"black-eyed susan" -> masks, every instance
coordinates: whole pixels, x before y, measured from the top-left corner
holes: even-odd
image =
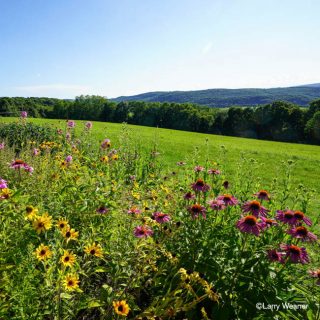
[[[100,161],[104,163],[108,163],[109,161],[109,157],[108,156],[104,156],[100,158]]]
[[[72,267],[74,264],[76,260],[76,255],[71,252],[67,250],[65,250],[63,255],[60,260],[61,263],[66,267]]]
[[[73,274],[67,274],[63,280],[63,285],[65,289],[65,290],[69,291],[73,291],[78,289],[79,287],[79,280],[77,275]]]
[[[75,231],[75,229],[72,229],[69,227],[62,230],[62,233],[67,242],[69,242],[71,240],[77,240],[78,236],[79,236],[79,232]]]
[[[88,255],[92,255],[98,257],[103,257],[103,251],[100,245],[95,243],[94,242],[93,244],[86,246],[84,250]]]
[[[57,228],[61,230],[62,232],[65,228],[66,229],[70,228],[68,221],[68,220],[61,218],[63,219],[59,219],[56,224]]]
[[[30,205],[26,207],[26,219],[30,220],[34,220],[37,217],[38,213],[38,209],[33,207],[33,206]]]
[[[130,310],[128,305],[125,300],[121,300],[123,301],[114,301],[113,304],[114,310],[116,314],[123,316],[127,316]]]
[[[50,229],[52,225],[51,219],[53,219],[47,214],[49,213],[46,213],[41,216],[35,218],[33,222],[34,229],[40,234],[40,233]]]
[[[44,245],[45,244],[41,244],[36,250],[35,252],[36,256],[39,261],[43,261],[48,259],[52,256],[52,252],[49,247]]]

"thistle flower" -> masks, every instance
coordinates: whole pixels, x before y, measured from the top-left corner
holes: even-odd
[[[285,251],[286,257],[289,257],[291,262],[296,263],[298,263],[305,264],[310,262],[306,249],[303,247],[299,247],[295,245],[283,244],[279,246],[281,247],[281,249]]]
[[[23,117],[23,119],[27,118],[28,114],[27,111],[21,111],[20,115],[22,119]]]
[[[225,209],[225,205],[224,201],[215,199],[211,200],[209,200],[208,203],[211,209],[218,211],[223,210]]]
[[[241,232],[254,234],[255,236],[259,236],[263,228],[263,223],[259,222],[258,221],[257,217],[256,217],[253,215],[249,215],[240,219],[236,224],[236,226]]]
[[[45,244],[41,244],[36,250],[35,252],[36,256],[39,261],[44,261],[48,259],[52,256],[52,252],[49,247],[44,245]]]
[[[92,122],[88,121],[85,123],[85,127],[88,131],[89,130],[91,129],[93,125]]]
[[[65,290],[69,291],[73,291],[78,289],[79,287],[79,280],[77,275],[73,274],[67,274],[63,281],[63,285],[65,289]]]
[[[310,276],[317,279],[317,280],[316,284],[320,286],[320,269],[316,270],[313,270],[315,271],[309,270],[308,272]]]
[[[268,250],[267,252],[267,256],[271,262],[278,262],[283,263],[284,261],[283,257],[284,257],[285,254],[282,252],[278,252],[277,250],[273,249],[272,250]]]
[[[197,179],[197,181],[195,183],[191,184],[192,189],[195,191],[202,192],[206,192],[210,190],[210,186],[204,182],[205,181],[201,179]]]
[[[136,227],[135,227],[134,231],[134,235],[139,238],[146,238],[152,235],[153,233],[152,229],[150,227],[146,226],[138,226]]]
[[[205,207],[197,203],[190,206],[189,205],[188,210],[191,214],[193,219],[198,218],[200,214],[201,214],[204,219],[206,219],[206,211]]]
[[[4,189],[8,188],[7,183],[7,181],[3,179],[0,179],[0,189]]]
[[[265,217],[267,213],[269,210],[262,206],[260,202],[256,200],[252,200],[254,201],[248,201],[242,205],[242,209],[244,213],[250,213],[257,217],[261,216]]]
[[[75,122],[72,120],[67,120],[67,126],[70,128],[74,128],[75,126]]]
[[[270,201],[270,194],[265,190],[260,190],[260,191],[254,194],[257,198],[261,200]]]
[[[302,226],[300,226],[293,228],[286,232],[295,238],[301,239],[303,241],[315,241],[317,240],[317,236],[310,232],[306,227]]]
[[[65,160],[67,163],[71,163],[73,159],[71,155],[68,155]]]
[[[129,312],[130,309],[128,305],[125,300],[121,300],[123,301],[114,301],[113,304],[114,309],[115,313],[121,316],[127,316]]]
[[[0,150],[4,149],[5,147],[5,143],[3,142],[1,143],[0,144]]]
[[[154,212],[153,214],[153,218],[159,223],[161,224],[167,222],[171,220],[170,216],[167,214],[160,212]]]
[[[103,256],[103,252],[101,246],[98,244],[94,243],[90,245],[87,245],[84,250],[88,255],[90,255],[102,258]]]
[[[234,206],[238,204],[238,200],[233,196],[229,194],[223,194],[225,195],[221,195],[217,197],[217,200],[222,200],[226,206]]]

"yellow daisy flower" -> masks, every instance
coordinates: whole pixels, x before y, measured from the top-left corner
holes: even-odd
[[[1,189],[0,195],[0,199],[8,199],[10,196],[11,192],[9,188],[5,188]]]
[[[47,214],[49,213],[46,213],[41,216],[35,218],[33,222],[34,229],[40,234],[43,230],[43,232],[50,229],[52,225],[51,219],[53,219]]]
[[[63,284],[64,288],[68,291],[73,291],[78,289],[79,287],[79,283],[78,276],[73,274],[68,274],[63,280]]]
[[[101,162],[106,163],[110,162],[109,161],[109,157],[108,156],[104,156],[100,158]]]
[[[116,314],[123,316],[127,316],[130,310],[128,305],[125,300],[121,300],[123,301],[114,301],[113,304],[114,310]]]
[[[61,231],[65,229],[66,228],[70,228],[68,221],[68,220],[61,218],[63,219],[60,219],[58,220],[56,225]]]
[[[65,250],[63,255],[60,260],[61,263],[66,267],[72,267],[74,264],[76,260],[76,255],[71,252],[67,250]]]
[[[103,257],[103,252],[101,246],[98,244],[94,243],[91,245],[86,246],[84,250],[87,254],[92,255],[98,257]]]
[[[34,220],[37,217],[38,213],[38,209],[33,207],[33,205],[32,207],[31,205],[26,207],[26,211],[27,215],[26,214],[26,219],[30,220]]]
[[[79,234],[79,232],[76,232],[75,229],[71,229],[70,227],[69,228],[65,228],[63,231],[62,229],[62,233],[67,242],[69,242],[71,240],[76,240],[78,238]]]
[[[41,244],[36,250],[35,252],[36,256],[39,261],[43,261],[50,258],[52,255],[52,251],[48,248],[50,247],[43,245],[45,244]]]

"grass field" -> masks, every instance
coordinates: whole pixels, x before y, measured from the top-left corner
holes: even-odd
[[[261,180],[261,185],[268,189],[275,178],[277,179],[275,185],[284,183],[284,165],[289,160],[293,160],[292,181],[295,185],[303,184],[307,188],[315,190],[314,200],[311,204],[311,209],[315,213],[320,211],[320,198],[317,196],[320,192],[320,186],[319,182],[320,172],[320,147],[311,145],[287,143],[223,136],[204,134],[174,130],[145,127],[132,125],[128,125],[129,133],[145,151],[151,150],[154,144],[157,144],[161,159],[164,165],[173,170],[176,168],[176,162],[184,160],[197,162],[204,164],[208,153],[208,159],[212,161],[217,162],[221,165],[232,184],[232,175],[236,174],[239,164],[242,158],[253,161],[251,166],[244,166],[243,170],[249,170],[248,175],[251,175],[253,180]],[[99,141],[107,137],[114,141],[117,144],[123,125],[113,123],[93,122],[93,133]],[[28,120],[40,124],[48,124],[60,127],[65,127],[65,120],[37,119],[30,119]],[[17,118],[9,118],[1,117],[0,122],[14,121]]]

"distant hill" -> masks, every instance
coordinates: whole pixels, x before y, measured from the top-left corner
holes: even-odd
[[[312,84],[300,86],[279,88],[261,89],[212,89],[192,91],[151,92],[130,96],[123,96],[109,100],[118,102],[123,101],[134,101],[157,102],[170,102],[183,103],[187,102],[214,107],[227,107],[235,105],[242,106],[252,106],[270,103],[277,100],[288,101],[302,106],[306,106],[313,100],[320,98],[320,83]]]

